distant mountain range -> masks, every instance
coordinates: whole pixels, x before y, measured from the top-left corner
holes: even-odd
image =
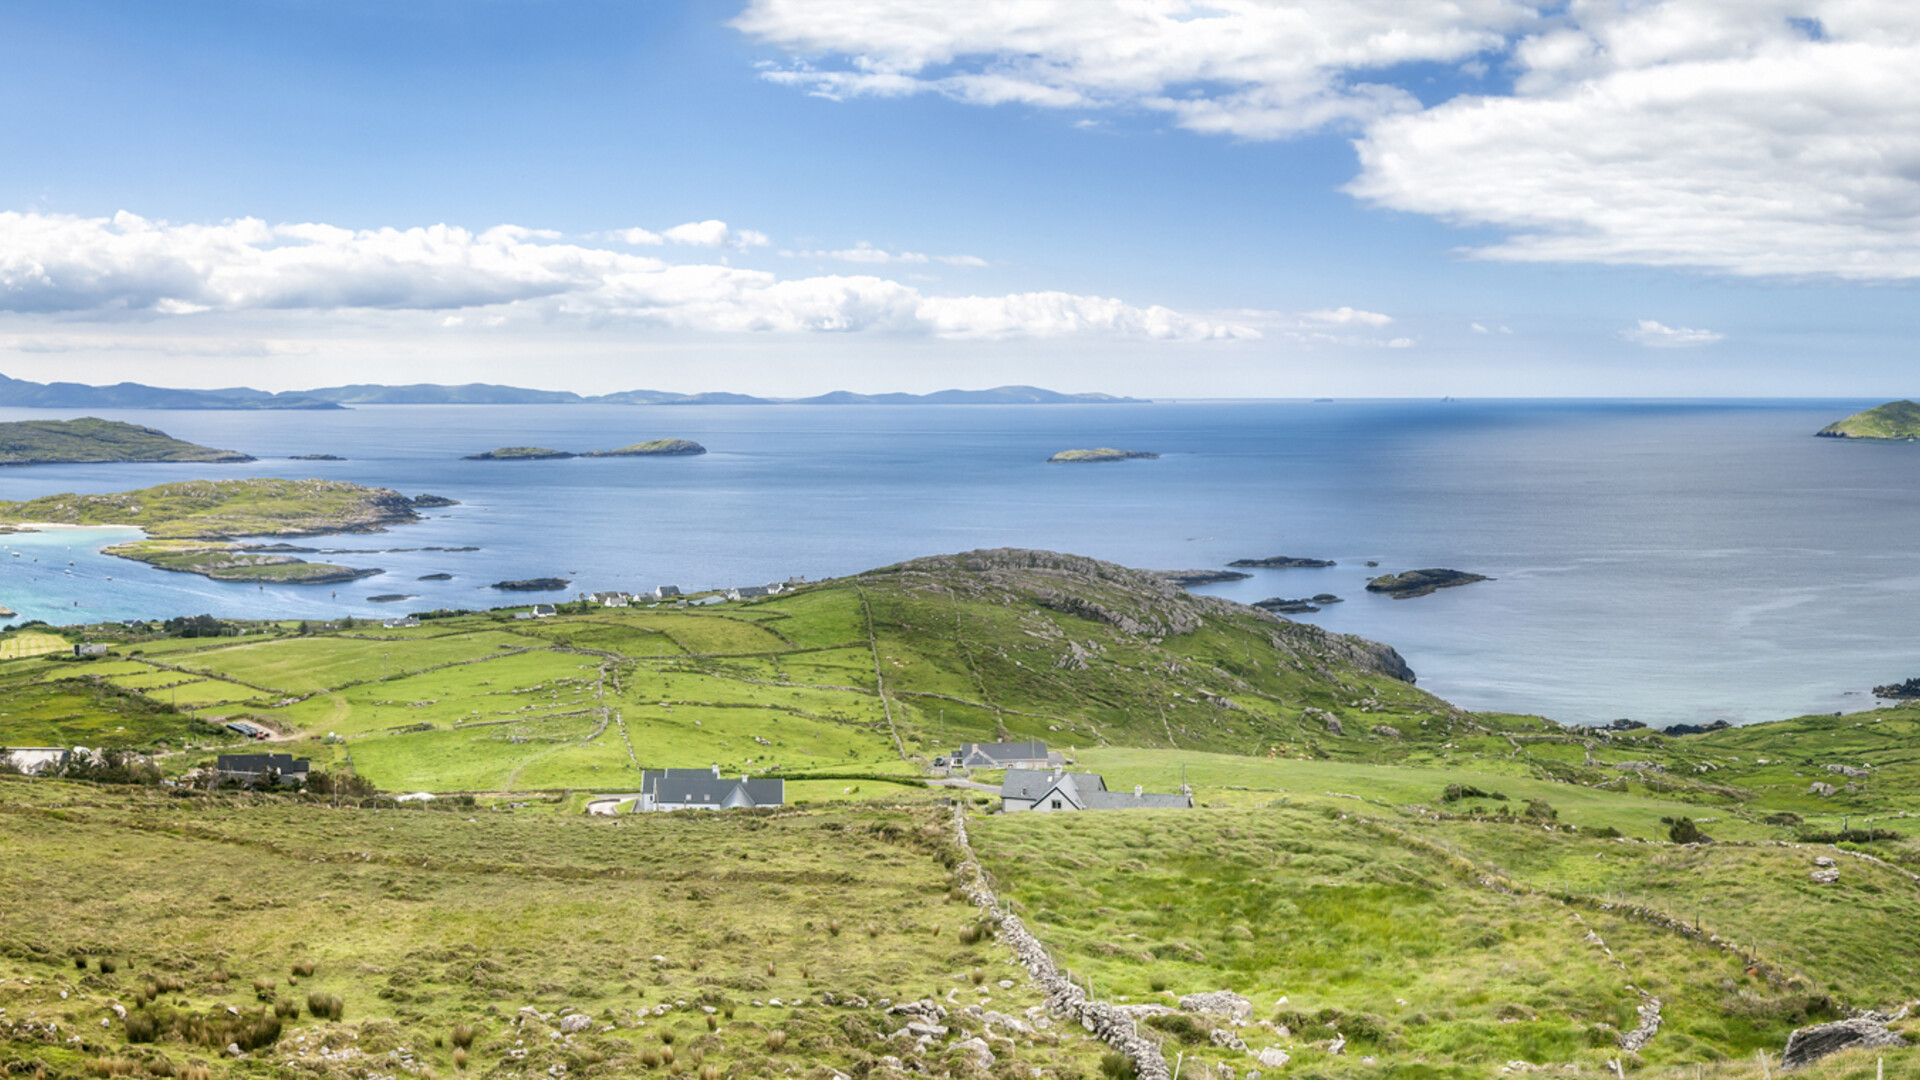
[[[426,383],[401,386],[366,384],[274,393],[245,388],[205,390],[173,389],[126,382],[104,387],[65,382],[44,384],[0,376],[0,407],[79,409],[104,408],[185,409],[201,410],[334,409],[366,404],[630,404],[634,405],[919,404],[1095,404],[1140,403],[1144,400],[1098,393],[1068,394],[1030,386],[1005,386],[982,390],[947,390],[921,395],[903,393],[861,394],[842,390],[800,399],[778,399],[723,392],[687,394],[642,389],[594,396],[478,383],[453,386]]]

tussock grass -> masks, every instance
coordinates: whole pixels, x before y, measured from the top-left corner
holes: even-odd
[[[324,1019],[338,1022],[344,1018],[345,1010],[344,1000],[338,995],[313,991],[307,995],[306,1004],[309,1015],[315,1019]]]

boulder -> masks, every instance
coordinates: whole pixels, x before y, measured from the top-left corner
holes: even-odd
[[[1810,877],[1815,883],[1828,884],[1836,883],[1839,879],[1839,872],[1837,868],[1814,869],[1810,873]]]
[[[1837,865],[1836,861],[1832,857],[1821,856],[1814,860],[1815,867],[1833,867]]]
[[[1249,1051],[1243,1040],[1230,1029],[1226,1028],[1216,1028],[1209,1032],[1209,1041],[1212,1046],[1242,1052]]]
[[[1791,1033],[1781,1058],[1782,1067],[1786,1070],[1796,1069],[1839,1051],[1860,1048],[1873,1049],[1903,1047],[1907,1042],[1885,1026],[1893,1018],[1882,1014],[1868,1012],[1854,1018],[1797,1029]]]
[[[995,1059],[986,1042],[977,1037],[956,1042],[953,1046],[967,1055],[975,1065],[983,1069],[989,1067],[994,1063]]]
[[[1823,797],[1829,797],[1836,794],[1837,790],[1834,786],[1821,781],[1815,781],[1808,787],[1808,793]]]
[[[560,1024],[560,1031],[565,1034],[575,1034],[587,1031],[593,1025],[592,1017],[583,1013],[576,1013],[562,1018]]]
[[[1825,767],[1828,772],[1851,778],[1864,778],[1870,775],[1869,769],[1836,764],[1830,764]]]
[[[1381,724],[1373,726],[1372,731],[1375,735],[1388,738],[1398,739],[1402,737],[1402,733],[1397,729],[1389,725]]]
[[[1344,736],[1344,731],[1343,726],[1338,718],[1330,715],[1326,716],[1326,726],[1328,733],[1337,736]]]
[[[1288,1064],[1290,1057],[1285,1051],[1278,1047],[1270,1046],[1261,1050],[1256,1058],[1258,1063],[1262,1068],[1277,1069],[1283,1067]]]
[[[1246,1021],[1251,1015],[1253,1006],[1251,1000],[1229,991],[1223,991],[1186,995],[1178,999],[1179,1007],[1185,1011],[1226,1017],[1235,1021]]]

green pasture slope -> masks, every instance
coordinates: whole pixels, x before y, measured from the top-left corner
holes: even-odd
[[[0,1069],[61,1075],[189,1066],[238,1075],[290,1067],[328,1077],[353,1067],[313,1047],[407,1048],[415,1067],[507,1077],[699,1073],[706,1080],[835,1068],[863,1080],[911,1049],[878,1041],[879,1015],[770,1004],[827,990],[1031,1006],[1035,992],[996,944],[962,943],[941,803],[956,794],[974,808],[973,840],[994,884],[1064,964],[1105,998],[1143,1004],[1228,987],[1256,1002],[1244,1042],[1288,1051],[1277,1077],[1493,1077],[1518,1060],[1584,1076],[1757,1078],[1794,1026],[1920,998],[1920,848],[1909,816],[1920,811],[1920,707],[1811,718],[1688,737],[1567,729],[1539,717],[1469,714],[1411,685],[1391,650],[1173,588],[1146,573],[1047,552],[984,552],[915,561],[749,603],[433,617],[415,629],[246,622],[237,636],[183,639],[102,627],[68,633],[115,644],[101,661],[42,655],[0,662],[0,742],[137,749],[174,777],[241,743],[218,725],[242,717],[281,733],[273,745],[393,792],[473,793],[426,810],[0,778],[1,854],[29,902],[0,901]],[[1115,788],[1193,786],[1198,810],[986,817],[990,795],[918,786],[929,761],[960,741],[1042,738]],[[586,793],[634,791],[641,768],[709,766],[789,777],[789,808],[776,814],[586,820]],[[172,971],[185,987],[159,995],[174,1011],[300,1003],[272,1060],[231,1061],[180,1034],[131,1045],[101,1011]],[[1059,1029],[994,1046],[999,1080],[1094,1080],[1102,1051]],[[1143,1021],[1190,1077],[1244,1073],[1253,1059],[1212,1044],[1207,1020]],[[566,1041],[509,1026],[524,1006],[594,1014],[592,1034]],[[1662,1001],[1660,1034],[1630,1055],[1615,1040],[1640,1024],[1641,991]],[[80,1050],[21,1032],[28,1013],[86,1031]],[[1839,1055],[1799,1076],[1871,1077],[1874,1055]],[[308,988],[346,1000],[345,1020],[315,1019],[303,1005]],[[1920,1075],[1920,1051],[1889,1051],[1888,1076]],[[1679,846],[1668,835],[1683,817],[1718,843]],[[974,1075],[966,1062],[937,1055],[920,1059],[930,1074]],[[475,1025],[464,1071],[453,1058],[452,1024]],[[1817,857],[1838,858],[1839,882],[1811,879]],[[681,1058],[661,1056],[660,1027],[674,1029]],[[282,966],[316,962],[297,989]],[[237,988],[274,979],[263,1003]]]

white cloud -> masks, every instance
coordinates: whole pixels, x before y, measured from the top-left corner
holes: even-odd
[[[1189,129],[1256,138],[1271,138],[1417,108],[1415,97],[1398,87],[1355,79],[1368,70],[1421,61],[1458,62],[1504,45],[1505,35],[1538,21],[1532,6],[1519,0],[1454,0],[1448,3],[1408,4],[1401,0],[1221,0],[1202,6],[1181,0],[832,0],[753,0],[732,25],[797,59],[763,67],[762,77],[825,97],[890,96],[934,92],[968,102],[1079,109],[1130,107],[1166,114]]]
[[[873,246],[870,242],[860,241],[853,249],[781,251],[781,256],[828,259],[860,264],[881,265],[894,263],[921,264],[937,262],[949,265],[978,268],[989,265],[987,260],[971,255],[930,255],[907,251],[891,252]]]
[[[1260,337],[1259,330],[1237,323],[1206,321],[1156,306],[1140,308],[1109,298],[1044,291],[996,297],[936,297],[899,282],[866,275],[781,279],[773,273],[712,264],[672,264],[657,258],[554,241],[552,233],[504,225],[478,233],[450,226],[354,231],[321,224],[270,225],[253,218],[212,225],[180,225],[149,221],[124,212],[110,219],[0,211],[0,312],[97,319],[131,315],[190,319],[235,312],[375,310],[438,312],[442,327],[501,325],[509,311],[598,322],[622,320],[708,331],[877,331],[959,338],[1000,338],[1087,334],[1184,341]],[[704,222],[667,230],[738,245],[760,235]]]
[[[1654,320],[1640,319],[1635,326],[1619,332],[1622,338],[1634,343],[1651,347],[1679,347],[1712,344],[1723,339],[1725,335],[1713,331],[1683,327],[1670,327]]]
[[[1090,111],[1129,108],[1159,114],[1188,129],[1245,138],[1279,138],[1336,125],[1359,129],[1360,173],[1347,190],[1372,204],[1509,234],[1471,253],[1490,260],[1665,266],[1739,275],[1879,280],[1920,279],[1920,51],[1920,4],[1904,0],[1473,0],[1418,5],[1391,0],[1062,0],[752,0],[733,25],[790,57],[762,68],[762,77],[830,97],[939,93],[965,102]],[[1489,61],[1513,74],[1510,91],[1462,96],[1424,109],[1389,69],[1418,61],[1452,64],[1475,78]]]
[[[1422,113],[1382,119],[1357,143],[1363,170],[1349,190],[1378,205],[1515,231],[1515,236],[1475,251],[1482,258],[1688,267],[1744,275],[1820,276],[1863,280],[1920,278],[1920,79],[1920,5],[1889,0],[1681,0],[1631,5],[1575,0],[1563,27],[1522,40],[1514,51],[1519,73],[1513,97],[1462,97]],[[1817,36],[1795,17],[1819,19]]]
[[[1383,326],[1393,322],[1393,318],[1388,315],[1343,306],[1336,309],[1324,309],[1304,313],[1303,318],[1312,322],[1334,325],[1352,325]]]
[[[614,232],[611,236],[619,241],[632,246],[658,246],[664,243],[664,239],[660,234],[641,228],[635,227]]]
[[[742,248],[768,245],[769,239],[765,234],[754,230],[734,229],[722,221],[710,219],[704,221],[687,223],[664,230],[664,238],[677,244],[712,247],[737,247]]]
[[[1470,328],[1474,333],[1481,334],[1487,334],[1490,332],[1487,327],[1482,324],[1476,322],[1470,324]]]

